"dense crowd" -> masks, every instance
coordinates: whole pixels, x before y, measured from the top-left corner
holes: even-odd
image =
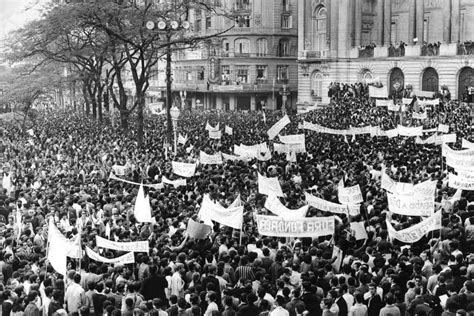
[[[447,168],[442,159],[440,146],[415,144],[414,138],[399,137],[391,138],[359,135],[349,141],[341,136],[305,131],[307,153],[297,154],[297,162],[288,162],[286,155],[274,153],[270,161],[227,161],[221,165],[200,165],[194,177],[187,179],[187,185],[177,188],[166,185],[161,189],[146,188],[156,224],[137,223],[132,214],[138,185],[108,179],[113,165],[128,165],[128,173],[123,178],[137,183],[152,184],[161,182],[162,178],[177,179],[172,170],[170,161],[195,162],[201,151],[232,153],[234,145],[268,142],[267,130],[283,116],[278,112],[255,113],[221,112],[182,112],[179,122],[178,132],[188,136],[188,143],[179,146],[176,156],[163,147],[166,128],[162,117],[146,118],[145,139],[142,148],[137,147],[133,125],[127,133],[108,121],[98,122],[77,114],[48,110],[39,114],[34,123],[32,136],[9,123],[2,122],[0,148],[4,177],[11,176],[13,190],[0,192],[0,283],[2,315],[273,315],[362,315],[474,315],[474,193],[464,190],[461,199],[453,204],[445,203],[456,191],[446,185]],[[359,215],[352,217],[341,215],[333,236],[314,238],[275,238],[259,235],[253,214],[268,214],[264,207],[266,196],[257,192],[257,173],[270,177],[278,176],[285,196],[281,201],[291,210],[306,205],[304,191],[337,203],[337,185],[342,178],[347,186],[359,184],[364,198]],[[436,206],[442,209],[442,229],[431,232],[415,243],[408,245],[389,239],[385,218],[389,215],[386,193],[380,186],[380,172],[383,163],[395,181],[418,183],[429,178],[437,181]],[[411,118],[410,109],[403,113],[388,112],[385,107],[377,107],[368,96],[367,86],[335,84],[331,90],[331,106],[301,115],[293,115],[283,134],[297,134],[302,119],[336,129],[374,125],[390,129],[401,123],[408,126],[422,123]],[[84,254],[82,259],[68,259],[67,275],[58,274],[46,260],[48,222],[51,218],[64,235],[72,240],[79,234],[82,244],[108,258],[115,258],[124,253],[97,248],[95,236],[99,236],[117,241],[149,240],[149,253],[135,253],[135,263],[115,266],[91,260]],[[197,214],[205,193],[217,203],[227,207],[240,195],[244,205],[244,219],[242,232],[215,223],[211,234],[205,240],[195,240],[186,234],[188,219],[199,221]],[[459,150],[461,137],[470,137],[470,112],[458,101],[450,101],[430,109],[428,119],[423,122],[426,129],[445,123],[458,135],[458,142],[452,146]],[[211,140],[205,128],[207,124],[233,127],[233,135],[224,134],[220,140]],[[418,222],[419,218],[392,214],[396,229],[404,229]],[[367,239],[357,240],[350,228],[350,222],[365,222]],[[330,215],[310,206],[307,216]],[[334,245],[343,251],[342,258],[333,255]]]

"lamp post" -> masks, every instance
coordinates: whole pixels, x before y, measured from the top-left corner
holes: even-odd
[[[185,102],[187,94],[187,91],[181,91],[181,104],[182,102],[181,107],[183,109],[185,109]]]
[[[180,110],[175,104],[170,110],[170,114],[172,119],[174,135],[174,153],[176,157],[177,151],[177,125],[178,119],[180,115]]]

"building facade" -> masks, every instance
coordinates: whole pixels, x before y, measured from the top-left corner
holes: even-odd
[[[173,56],[173,90],[188,108],[240,110],[279,109],[284,103],[288,107],[296,107],[298,83],[297,51],[298,21],[298,0],[223,0],[227,12],[226,16],[206,13],[195,9],[190,14],[193,35],[206,36],[228,31],[207,41],[194,50],[184,50]]]
[[[298,65],[298,103],[312,103],[326,99],[330,82],[352,83],[362,81],[376,80],[381,82],[389,93],[396,81],[405,86],[411,85],[414,91],[439,91],[444,85],[448,88],[454,98],[460,98],[469,86],[474,86],[474,46],[471,41],[474,40],[474,1],[468,0],[299,0],[298,5]]]

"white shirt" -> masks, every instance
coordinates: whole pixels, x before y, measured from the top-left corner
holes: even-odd
[[[289,316],[289,312],[287,310],[280,306],[279,306],[274,309],[274,310],[270,312],[270,316]]]

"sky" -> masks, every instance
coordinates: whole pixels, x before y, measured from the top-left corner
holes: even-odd
[[[26,23],[38,17],[39,15],[39,9],[41,5],[46,0],[0,0],[0,45],[3,44],[4,38],[9,32],[21,27]]]

